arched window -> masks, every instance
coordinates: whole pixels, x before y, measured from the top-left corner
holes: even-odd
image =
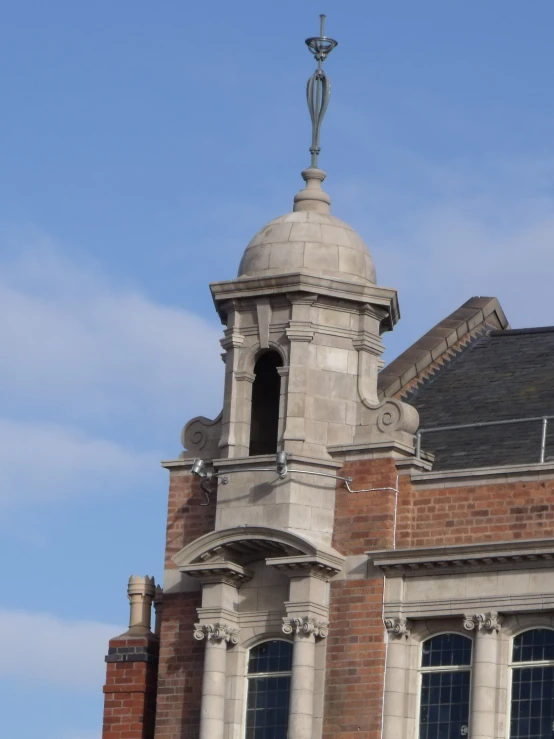
[[[273,454],[277,452],[280,395],[280,377],[276,368],[283,366],[281,356],[275,351],[268,351],[261,355],[256,362],[254,369],[255,378],[252,389],[252,401],[249,455]]]
[[[245,739],[286,739],[287,733],[292,657],[292,644],[282,640],[274,640],[261,643],[250,650],[248,666],[248,688]]]
[[[512,664],[512,683],[510,739],[551,739],[554,735],[554,632],[550,629],[538,628],[520,633],[513,641]]]
[[[419,739],[458,739],[463,736],[468,736],[470,676],[472,653],[472,642],[469,638],[453,633],[448,633],[435,636],[425,641],[422,646]]]

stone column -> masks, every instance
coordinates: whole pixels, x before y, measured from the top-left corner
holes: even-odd
[[[407,643],[410,633],[410,622],[400,617],[392,619],[385,619],[385,624],[388,634],[387,656],[386,663],[386,678],[384,688],[383,723],[382,739],[397,739],[405,735],[406,717],[406,659]]]
[[[225,700],[226,660],[227,643],[236,644],[238,641],[237,630],[221,623],[213,624],[195,624],[194,638],[198,640],[206,640],[206,646],[202,690],[199,739],[224,739]]]
[[[469,631],[475,631],[471,680],[470,719],[470,733],[471,739],[495,739],[497,678],[498,660],[498,633],[500,629],[501,619],[496,612],[485,614],[465,615],[464,620],[464,628]]]
[[[315,656],[315,637],[325,638],[328,634],[328,625],[323,622],[304,617],[302,618],[285,618],[282,629],[285,634],[294,634],[288,731],[287,739],[312,739],[314,690]]]

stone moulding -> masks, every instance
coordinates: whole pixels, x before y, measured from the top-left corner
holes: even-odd
[[[523,540],[515,542],[505,542],[437,548],[376,551],[366,553],[376,566],[388,577],[437,575],[443,573],[505,570],[554,567],[554,539],[546,540]]]
[[[189,565],[200,563],[204,565],[208,563],[227,562],[229,556],[244,557],[261,559],[268,556],[295,557],[306,555],[334,565],[342,564],[345,558],[338,552],[330,547],[318,546],[299,536],[287,531],[260,526],[244,526],[210,532],[180,550],[173,558],[174,563],[181,569]]]
[[[383,325],[390,331],[400,318],[397,294],[395,290],[362,283],[350,282],[342,279],[313,275],[309,271],[299,270],[294,272],[263,277],[244,277],[234,280],[215,282],[210,285],[214,302],[221,316],[225,317],[225,302],[234,299],[244,299],[250,296],[284,294],[296,291],[313,293],[327,297],[346,300],[350,302],[371,303],[382,307],[388,313]]]
[[[232,562],[206,562],[208,563],[191,564],[183,566],[179,570],[190,576],[199,580],[204,583],[217,582],[224,582],[239,587],[252,578],[252,573],[246,568]]]
[[[336,556],[316,556],[307,555],[303,556],[294,556],[279,558],[270,558],[266,559],[266,564],[280,570],[284,571],[290,576],[308,574],[323,580],[327,580],[340,572],[344,563],[344,558],[340,558]]]

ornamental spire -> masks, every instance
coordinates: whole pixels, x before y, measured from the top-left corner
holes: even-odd
[[[307,102],[312,122],[312,143],[310,148],[311,156],[311,168],[318,168],[318,156],[320,152],[320,133],[322,121],[329,103],[331,91],[331,84],[322,67],[323,63],[327,57],[336,46],[338,42],[325,36],[325,25],[326,15],[320,14],[320,36],[306,39],[305,43],[314,56],[318,63],[317,69],[309,79],[307,83]]]

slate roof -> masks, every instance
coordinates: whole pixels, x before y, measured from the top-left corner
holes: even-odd
[[[511,330],[489,330],[476,337],[417,384],[396,395],[417,408],[420,415],[420,428],[426,429],[441,426],[554,415],[554,327]],[[541,421],[459,430],[448,430],[422,434],[422,450],[435,453],[434,470],[456,469],[538,462],[540,453]],[[554,460],[554,417],[549,423],[545,461]]]

